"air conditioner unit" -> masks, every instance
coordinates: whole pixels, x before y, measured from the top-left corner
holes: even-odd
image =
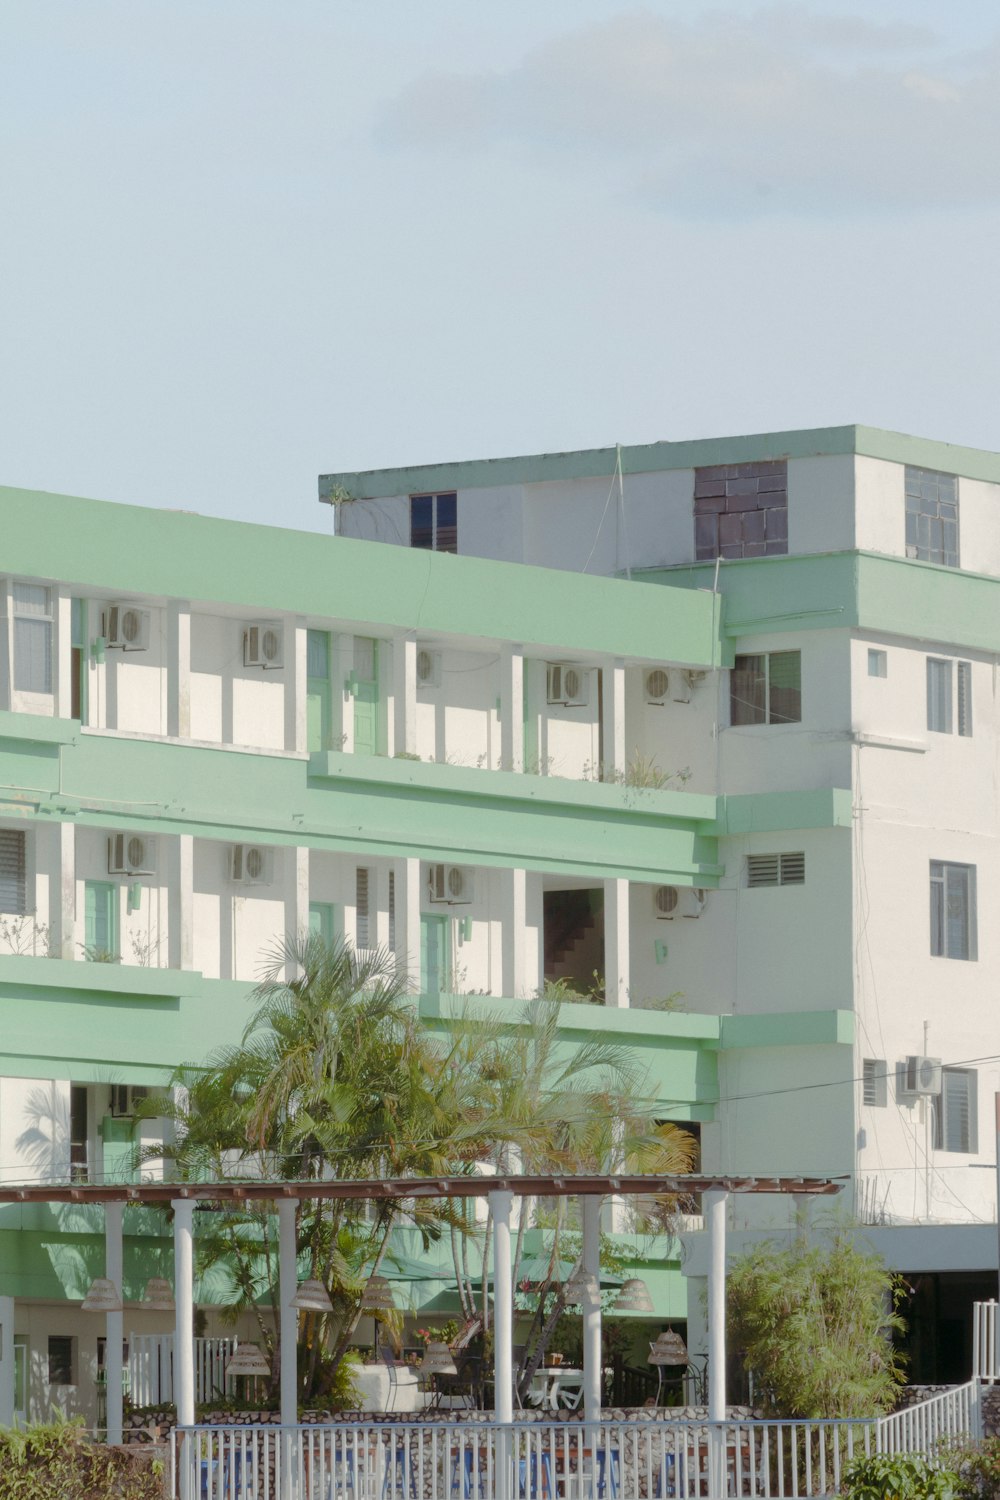
[[[547,668],[547,703],[578,707],[587,705],[589,694],[589,669],[585,666],[572,663],[548,663]]]
[[[133,605],[116,603],[107,606],[102,615],[102,631],[107,648],[127,651],[148,649],[150,613]]]
[[[655,668],[646,672],[644,678],[645,700],[652,704],[663,705],[666,701],[670,685],[670,675],[664,668]]]
[[[654,909],[656,917],[661,920],[672,919],[677,915],[680,902],[680,895],[677,887],[665,885],[654,889]]]
[[[437,904],[468,904],[473,900],[474,884],[473,872],[468,868],[435,863],[428,868],[428,888],[430,902]]]
[[[131,1118],[135,1113],[135,1107],[138,1102],[148,1097],[149,1091],[148,1087],[119,1084],[113,1084],[110,1088],[110,1113],[113,1118]]]
[[[441,662],[440,653],[424,648],[418,648],[416,655],[416,681],[418,687],[431,687],[438,686],[440,682],[440,670]]]
[[[680,888],[680,913],[682,917],[695,919],[701,916],[707,903],[708,892],[702,888],[690,887],[692,888]]]
[[[108,839],[108,872],[113,875],[123,875],[128,876],[154,874],[156,869],[156,841],[154,837],[123,833],[111,834]]]
[[[918,1097],[940,1095],[942,1087],[942,1068],[941,1059],[930,1057],[913,1055],[906,1058],[900,1070],[899,1087],[901,1094],[911,1097]]]
[[[259,667],[265,670],[282,668],[283,660],[283,630],[280,622],[266,621],[245,625],[243,632],[244,666]]]
[[[233,883],[246,886],[257,886],[270,884],[272,877],[272,851],[266,847],[244,844],[233,844],[229,852],[229,877]]]

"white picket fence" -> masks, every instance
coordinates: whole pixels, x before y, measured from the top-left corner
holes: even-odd
[[[130,1334],[129,1341],[128,1380],[130,1400],[134,1406],[147,1407],[174,1402],[173,1375],[173,1334]],[[195,1399],[197,1403],[208,1403],[226,1393],[225,1366],[236,1348],[236,1338],[194,1338]]]
[[[974,1302],[973,1323],[973,1376],[992,1384],[1000,1379],[1000,1350],[997,1343],[998,1331],[998,1305],[996,1301]]]
[[[876,1452],[876,1422],[739,1421],[711,1424],[658,1419],[596,1424],[527,1422],[500,1425],[485,1416],[478,1421],[345,1423],[287,1428],[276,1426],[200,1427],[175,1431],[172,1449],[172,1494],[180,1500],[431,1500],[679,1500],[725,1496],[759,1500],[818,1500],[840,1494],[843,1467],[851,1458]]]
[[[981,1388],[979,1379],[973,1379],[964,1385],[951,1388],[922,1402],[878,1419],[876,1426],[876,1444],[878,1452],[887,1454],[918,1453],[933,1458],[941,1447],[963,1440],[978,1441],[982,1435]]]

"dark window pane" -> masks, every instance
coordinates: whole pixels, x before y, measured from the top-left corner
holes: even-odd
[[[761,724],[766,723],[766,657],[762,655],[736,656],[730,679],[731,699],[731,724],[736,725]]]
[[[801,657],[798,651],[771,653],[768,659],[769,667],[769,723],[792,723],[801,721]]]
[[[436,496],[437,513],[436,524],[436,550],[442,552],[457,553],[457,493],[447,493]]]
[[[698,513],[695,518],[695,541],[699,556],[705,551],[714,556],[718,543],[718,516],[711,513]]]
[[[429,549],[433,548],[433,515],[434,497],[429,495],[412,496],[410,501],[411,547]]]

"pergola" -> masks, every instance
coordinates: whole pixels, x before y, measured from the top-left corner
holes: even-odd
[[[178,1426],[194,1425],[193,1212],[197,1202],[274,1202],[279,1222],[279,1293],[281,1309],[288,1310],[297,1289],[295,1210],[300,1199],[341,1199],[488,1198],[493,1218],[495,1420],[501,1424],[513,1421],[511,1214],[514,1196],[578,1196],[582,1201],[582,1270],[591,1280],[582,1305],[585,1422],[601,1419],[601,1309],[598,1289],[601,1198],[608,1196],[703,1194],[710,1245],[708,1312],[709,1358],[709,1420],[724,1421],[726,1410],[725,1290],[725,1214],[729,1194],[789,1194],[803,1198],[840,1192],[843,1178],[684,1175],[516,1175],[356,1180],[168,1182],[0,1186],[0,1203],[104,1204],[105,1211],[105,1274],[121,1293],[123,1262],[123,1215],[126,1204],[169,1205],[173,1210],[176,1321],[174,1353],[174,1379]],[[123,1311],[106,1313],[107,1438],[111,1444],[123,1440],[122,1372]],[[297,1425],[296,1353],[297,1317],[283,1316],[280,1321],[280,1416],[283,1427]]]

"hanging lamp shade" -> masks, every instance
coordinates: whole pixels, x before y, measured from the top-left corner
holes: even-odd
[[[122,1310],[122,1303],[115,1284],[108,1278],[94,1278],[81,1305],[81,1311],[99,1313],[118,1312]]]
[[[146,1284],[142,1306],[147,1310],[156,1311],[176,1311],[176,1306],[170,1282],[164,1278],[150,1278]]]
[[[331,1300],[324,1284],[318,1280],[306,1280],[299,1284],[296,1292],[289,1304],[292,1308],[304,1311],[321,1312],[329,1312],[333,1310]]]
[[[613,1311],[620,1312],[653,1313],[654,1309],[648,1286],[642,1278],[630,1278],[625,1281],[613,1305]]]
[[[427,1345],[424,1355],[420,1363],[420,1369],[436,1374],[457,1375],[458,1371],[453,1355],[448,1345],[441,1341],[430,1341]]]
[[[689,1360],[688,1352],[681,1336],[672,1329],[660,1334],[654,1343],[650,1343],[650,1352],[647,1358],[648,1364],[656,1366],[671,1366],[686,1365]]]
[[[225,1377],[270,1375],[269,1363],[257,1345],[253,1343],[241,1343],[226,1364]]]
[[[587,1300],[599,1297],[600,1291],[597,1279],[593,1274],[577,1269],[565,1284],[563,1291],[564,1301],[568,1304],[579,1304]]]
[[[386,1278],[378,1274],[373,1274],[368,1280],[362,1294],[361,1307],[366,1310],[388,1310],[395,1309],[396,1303],[390,1286]]]

